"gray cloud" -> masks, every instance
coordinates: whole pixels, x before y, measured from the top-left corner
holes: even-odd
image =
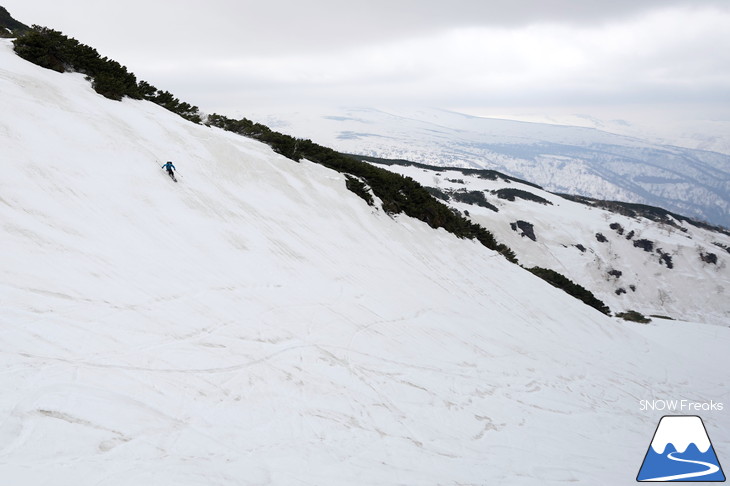
[[[435,106],[480,106],[597,104],[618,105],[706,103],[730,109],[728,97],[730,82],[730,4],[725,0],[520,0],[501,1],[469,0],[375,0],[353,3],[339,0],[287,1],[182,0],[175,2],[128,0],[123,9],[107,0],[4,0],[4,4],[18,20],[55,27],[127,65],[138,76],[208,110],[234,110],[254,104],[281,103],[379,104],[396,102]]]
[[[363,44],[382,43],[413,36],[425,36],[435,32],[465,27],[490,27],[511,28],[533,24],[551,22],[582,26],[599,24],[646,12],[652,9],[682,6],[697,8],[709,6],[726,9],[730,7],[726,0],[518,0],[371,0],[365,2],[348,2],[340,0],[269,0],[263,1],[201,0],[179,0],[173,3],[159,1],[127,0],[121,10],[117,2],[93,0],[5,0],[4,4],[23,21],[60,27],[71,34],[113,45],[111,38],[127,38],[130,50],[138,46],[164,53],[184,48],[195,55],[210,46],[223,52],[271,54],[325,51]]]

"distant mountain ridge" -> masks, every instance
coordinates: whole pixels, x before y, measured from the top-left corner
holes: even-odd
[[[390,159],[405,159],[434,166],[480,168],[497,170],[538,184],[553,192],[570,193],[599,199],[623,201],[661,207],[673,212],[730,228],[730,155],[659,144],[589,128],[481,118],[440,110],[412,110],[344,109],[335,110],[310,110],[261,116],[261,121],[272,127],[328,145],[340,151]]]

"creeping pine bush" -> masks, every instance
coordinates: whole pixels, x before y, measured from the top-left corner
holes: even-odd
[[[619,235],[623,235],[624,229],[619,223],[615,223],[615,222],[610,224],[610,228],[616,231]]]
[[[59,72],[77,72],[86,75],[96,92],[112,100],[120,100],[124,97],[149,100],[195,123],[200,123],[201,117],[198,108],[175,98],[171,93],[159,90],[145,81],[137,82],[136,76],[116,61],[103,57],[93,48],[50,28],[34,25],[30,30],[13,41],[15,52],[21,57],[39,66]]]
[[[536,237],[533,224],[522,220],[517,221],[509,224],[512,230],[519,233],[521,237],[526,237],[533,241],[536,241]]]
[[[499,209],[495,206],[487,201],[483,191],[474,190],[472,191],[460,190],[462,191],[454,191],[450,192],[451,196],[457,201],[472,205],[475,205],[483,207],[495,212],[499,212]]]
[[[700,252],[700,259],[704,262],[710,264],[714,264],[716,265],[718,260],[717,255],[714,253],[708,253]]]
[[[435,187],[425,187],[426,190],[434,197],[441,200],[445,201],[449,201],[450,197],[448,197],[450,196],[440,189]]]
[[[618,279],[619,278],[622,276],[622,271],[614,269],[613,269],[609,271],[608,270],[607,274],[614,277]]]
[[[654,248],[654,244],[651,240],[645,239],[640,239],[633,242],[634,247],[640,248],[647,252],[652,252]]]
[[[522,199],[535,202],[546,205],[552,205],[551,202],[545,199],[530,192],[522,190],[511,188],[504,188],[492,192],[496,194],[498,198],[507,200],[512,202],[516,199]]]
[[[730,246],[728,246],[722,243],[718,242],[713,242],[713,245],[725,250],[726,252],[730,253]]]
[[[115,61],[106,58],[102,58],[96,50],[64,35],[60,32],[44,27],[34,25],[30,31],[14,41],[14,49],[19,56],[42,67],[59,72],[78,72],[86,75],[91,79],[94,89],[100,94],[111,99],[119,100],[124,96],[141,99],[136,77],[125,68]]]
[[[346,175],[346,188],[363,199],[370,206],[374,206],[374,200],[367,187],[362,181],[349,175]]]
[[[672,256],[668,253],[665,252],[660,248],[655,251],[660,255],[659,261],[661,265],[662,264],[663,264],[667,266],[667,268],[672,269],[673,265]]]
[[[634,322],[643,323],[645,324],[651,322],[651,320],[635,310],[630,310],[622,313],[617,313],[616,316],[625,320]]]
[[[560,289],[580,300],[586,304],[594,308],[607,315],[610,315],[610,309],[600,300],[595,297],[593,293],[559,273],[552,270],[539,267],[534,267],[526,269],[555,287]]]

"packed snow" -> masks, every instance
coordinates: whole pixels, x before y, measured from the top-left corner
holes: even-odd
[[[5,256],[0,265],[0,476],[7,485],[279,485],[632,484],[662,412],[640,410],[641,399],[670,398],[728,402],[729,327],[676,322],[628,323],[604,316],[477,244],[403,216],[390,217],[346,190],[344,176],[307,161],[294,163],[255,141],[188,122],[147,101],[110,101],[94,93],[82,75],[49,72],[17,58],[8,41],[0,41],[0,244]],[[702,414],[721,460],[730,453],[727,411]],[[176,185],[159,166],[171,159],[179,170]]]

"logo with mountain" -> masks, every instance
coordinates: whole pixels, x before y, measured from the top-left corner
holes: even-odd
[[[724,482],[726,479],[701,418],[697,416],[665,416],[660,420],[637,477],[638,482],[667,482],[671,481],[684,482]]]

